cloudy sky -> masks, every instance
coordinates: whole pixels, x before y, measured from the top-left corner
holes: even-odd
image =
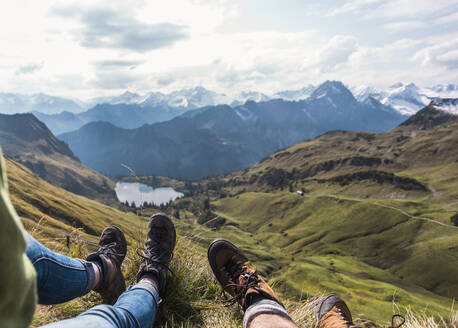
[[[0,2],[0,92],[43,93],[87,99],[98,96],[111,95],[127,90],[142,93],[153,91],[168,91],[200,85],[216,91],[231,94],[241,90],[255,90],[270,94],[279,90],[300,88],[310,83],[315,84],[328,79],[340,80],[349,85],[369,85],[385,87],[397,82],[414,82],[422,86],[444,83],[458,83],[458,2],[454,0],[319,0],[137,0],[84,1],[17,0]]]

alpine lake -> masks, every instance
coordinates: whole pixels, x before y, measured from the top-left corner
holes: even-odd
[[[139,206],[145,202],[152,203],[156,206],[160,206],[161,204],[165,204],[176,199],[184,196],[184,194],[175,190],[170,187],[164,187],[154,188],[150,186],[140,183],[136,182],[117,182],[115,188],[116,195],[119,201],[124,203],[127,201],[130,205],[134,202],[136,206]]]

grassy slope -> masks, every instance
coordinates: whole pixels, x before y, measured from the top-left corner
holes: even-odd
[[[411,305],[417,309],[428,307],[432,312],[443,313],[450,307],[450,301],[414,285],[422,286],[454,298],[458,292],[458,256],[449,248],[458,245],[458,234],[456,230],[428,222],[409,218],[394,210],[374,205],[367,201],[322,196],[318,197],[303,197],[288,193],[276,194],[246,193],[234,198],[223,199],[215,203],[217,213],[238,224],[253,235],[251,249],[257,241],[268,247],[271,255],[280,254],[282,268],[270,272],[285,282],[298,295],[307,292],[316,293],[324,289],[338,292],[350,300],[355,309],[371,318],[381,320],[391,309],[391,302],[394,294],[398,294],[397,301],[403,305]],[[228,232],[223,229],[217,232],[223,235],[231,234],[232,226]],[[381,304],[375,312],[373,305],[377,303]],[[388,269],[383,270],[376,266]]]
[[[418,130],[411,127],[399,127],[387,133],[379,134],[363,132],[354,132],[334,131],[312,140],[303,142],[274,154],[268,157],[258,164],[247,170],[229,175],[227,180],[238,181],[249,184],[243,184],[235,189],[245,189],[249,191],[267,190],[271,191],[276,189],[265,184],[259,183],[259,178],[271,169],[280,169],[288,172],[297,171],[296,176],[293,180],[298,187],[303,186],[312,192],[321,193],[340,193],[361,198],[369,197],[386,198],[417,198],[424,197],[432,203],[438,203],[447,210],[458,211],[458,197],[456,193],[458,186],[458,149],[456,145],[458,141],[458,124],[455,124],[440,126],[430,130]],[[375,170],[392,173],[402,177],[409,177],[426,184],[430,188],[427,192],[407,190],[399,190],[388,184],[380,185],[368,189],[350,185],[343,187],[336,183],[317,183],[316,180],[328,180],[334,177],[369,170]],[[380,160],[381,164],[353,165],[346,163],[341,163],[341,159],[351,159],[356,157]],[[330,169],[317,169],[321,164],[334,161],[334,166]],[[256,183],[248,183],[254,176],[258,178]],[[304,173],[303,178],[297,177]]]
[[[454,123],[429,130],[420,130],[413,126],[400,127],[383,134],[359,132],[331,132],[312,140],[303,142],[273,154],[252,168],[217,179],[209,179],[209,184],[218,184],[223,187],[213,194],[213,212],[228,220],[217,232],[201,232],[203,239],[209,239],[218,234],[240,241],[248,249],[259,249],[256,253],[261,269],[282,281],[285,289],[298,295],[326,290],[338,292],[348,298],[355,309],[369,318],[380,320],[390,312],[393,298],[401,304],[409,304],[418,310],[428,308],[431,313],[444,313],[450,308],[451,298],[458,298],[458,229],[427,220],[432,219],[450,226],[450,216],[458,210],[458,124]],[[351,180],[345,184],[334,182],[334,178],[373,170],[411,179],[426,186],[426,190],[408,190],[387,181],[380,183],[370,180]],[[307,194],[303,197],[287,192],[289,186],[295,191],[305,187]],[[220,194],[231,196],[216,201]],[[273,185],[266,182],[271,181],[280,183]],[[355,157],[357,164],[350,164]]]

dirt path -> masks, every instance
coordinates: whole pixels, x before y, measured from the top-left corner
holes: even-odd
[[[458,227],[456,226],[451,225],[429,218],[420,217],[414,216],[408,213],[401,209],[391,206],[382,204],[375,202],[374,204],[378,206],[379,206],[392,209],[397,211],[409,217],[409,218],[427,221],[447,227],[451,228],[458,229]]]

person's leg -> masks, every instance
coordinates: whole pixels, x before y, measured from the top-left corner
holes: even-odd
[[[298,328],[274,292],[258,273],[252,264],[235,245],[224,239],[217,239],[210,244],[208,251],[208,258],[212,269],[217,279],[223,287],[223,290],[233,297],[231,301],[234,303],[238,302],[245,312],[243,323],[243,328],[272,327]]]
[[[34,266],[37,273],[37,278],[38,300],[40,304],[55,304],[62,303],[83,295],[87,293],[95,287],[99,279],[100,274],[98,269],[95,264],[78,259],[74,259],[54,252],[47,248],[41,244],[27,233],[27,243],[26,254]]]
[[[105,301],[112,304],[125,289],[124,279],[120,270],[120,267],[125,255],[127,245],[122,231],[116,227],[108,227],[103,232],[99,243],[100,247],[98,251],[89,256],[89,261],[79,259],[75,259],[52,251],[41,244],[27,233],[27,243],[26,254],[34,266],[37,273],[37,284],[39,303],[44,305],[62,303],[83,295],[94,289],[102,294]],[[107,293],[111,295],[116,294],[109,299],[105,297]]]
[[[284,317],[273,314],[260,314],[253,319],[249,327],[252,328],[298,328],[298,326],[293,322],[289,319],[284,318]]]
[[[158,305],[161,301],[155,284],[142,279],[139,283],[131,287],[119,297],[118,301],[113,306],[109,305],[99,305],[83,313],[77,317],[57,322],[41,327],[44,328],[142,328],[152,328]]]
[[[128,291],[124,292],[113,306],[107,305],[101,305],[93,308],[74,318],[65,320],[44,326],[50,328],[151,328],[154,322],[157,307],[161,302],[159,291],[164,289],[166,281],[168,269],[172,256],[176,241],[176,232],[172,222],[165,214],[160,213],[153,215],[149,223],[147,236],[142,255],[137,251],[142,260],[137,277],[137,284],[130,287]]]

